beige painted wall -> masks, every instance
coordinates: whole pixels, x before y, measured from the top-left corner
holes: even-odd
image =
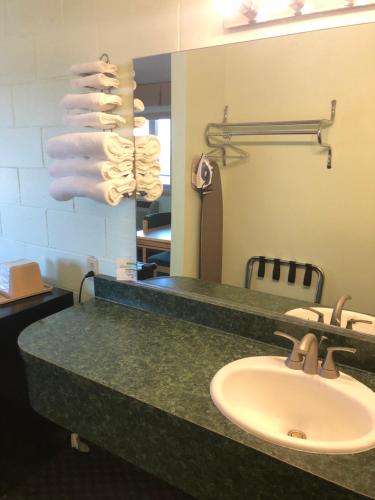
[[[338,100],[336,123],[326,133],[333,147],[333,167],[330,171],[325,168],[326,154],[316,147],[299,145],[255,146],[247,148],[251,158],[239,165],[221,169],[224,194],[224,235],[223,282],[243,286],[245,263],[250,256],[260,254],[315,263],[323,267],[327,278],[323,301],[332,304],[341,293],[349,293],[353,296],[352,307],[371,312],[375,312],[375,263],[375,232],[374,228],[375,204],[374,142],[375,122],[375,23],[226,46],[189,53],[189,64],[197,73],[186,93],[195,92],[190,106],[186,104],[187,122],[200,124],[200,128],[189,127],[186,136],[186,172],[190,169],[191,154],[201,152],[204,126],[208,121],[221,121],[222,106],[228,103],[231,121],[300,119],[329,117],[331,98]],[[201,80],[198,64],[205,60],[220,61],[216,79],[224,81],[224,97],[218,108],[206,97],[196,106],[191,105],[203,94],[195,81]],[[185,250],[197,241],[196,228],[185,227]],[[185,264],[184,274],[193,274],[197,262]],[[186,197],[194,200],[195,193],[189,192]],[[211,90],[216,104],[218,92]],[[197,254],[191,253],[193,262]]]
[[[207,123],[207,117],[212,116],[216,117],[220,115],[224,94],[224,80],[220,77],[222,69],[222,61],[218,58],[212,58],[209,50],[199,50],[172,55],[172,209],[172,257],[171,268],[172,274],[182,274],[186,276],[198,276],[198,259],[200,204],[200,195],[191,188],[191,167],[193,158],[204,150],[205,146],[202,133]]]

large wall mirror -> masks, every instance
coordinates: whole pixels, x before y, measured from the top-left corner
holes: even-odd
[[[202,195],[191,187],[191,166],[202,153],[210,153],[212,162],[216,153],[222,192],[222,230],[221,283],[244,288],[247,262],[251,257],[264,256],[277,260],[265,263],[264,278],[260,269],[264,262],[254,261],[251,289],[311,302],[315,301],[317,274],[313,271],[309,286],[304,286],[306,267],[296,268],[294,283],[290,278],[290,265],[281,265],[278,277],[278,261],[307,263],[322,269],[325,277],[320,303],[332,307],[340,296],[347,294],[353,299],[345,305],[346,309],[375,316],[375,171],[375,24],[372,23],[195,50],[135,60],[136,96],[145,101],[144,115],[149,119],[147,131],[159,135],[164,153],[162,171],[166,185],[163,197],[152,205],[138,203],[138,231],[143,230],[143,220],[148,213],[172,213],[172,244],[155,248],[154,253],[171,252],[169,262],[160,263],[161,273],[184,276],[199,277]],[[323,128],[321,141],[332,146],[332,166],[327,169],[328,149],[318,145],[319,137],[300,134],[287,134],[246,136],[239,152],[232,148],[233,157],[245,153],[246,158],[228,158],[225,166],[220,159],[220,150],[212,152],[206,141],[205,133],[208,123],[221,123],[225,117],[228,124],[248,122],[298,122],[331,118],[331,103],[334,99],[337,103],[334,122]],[[354,314],[349,328],[375,334],[375,324],[358,321],[372,321]],[[168,219],[161,219],[160,228],[169,230]],[[314,312],[305,319],[318,319]],[[149,258],[144,254],[138,258]]]

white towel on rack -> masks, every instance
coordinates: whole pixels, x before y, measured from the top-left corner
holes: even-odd
[[[75,78],[71,80],[71,87],[75,89],[82,88],[106,89],[111,88],[119,88],[120,82],[118,79],[109,77],[102,73],[95,74],[81,77]]]
[[[90,158],[71,158],[56,160],[49,166],[49,174],[55,178],[71,176],[93,176],[105,180],[110,180],[116,177],[130,174],[133,172],[134,166],[133,160],[128,160],[121,163],[114,163],[110,161],[100,161]]]
[[[137,194],[143,196],[146,201],[154,201],[158,199],[162,195],[163,191],[163,185],[160,179],[152,177],[145,179],[144,176],[137,175]]]
[[[139,174],[137,171],[137,189],[141,191],[143,187],[145,189],[148,187],[152,186],[157,179],[151,172],[148,172],[144,174]]]
[[[102,92],[91,92],[93,93],[81,94],[69,94],[65,95],[61,102],[62,106],[66,109],[70,110],[75,109],[85,109],[95,111],[108,111],[113,109],[118,106],[122,106],[122,99],[119,95],[109,94]]]
[[[151,135],[147,135],[143,136],[138,136],[134,138],[135,142],[135,156],[136,160],[143,160],[151,162],[155,161],[159,158],[160,154],[160,142],[157,136]]]
[[[105,61],[98,60],[92,62],[80,63],[72,65],[70,69],[71,73],[79,76],[84,75],[88,75],[98,73],[103,73],[115,76],[119,75],[118,74],[118,68],[116,65],[104,62]]]
[[[158,177],[160,174],[161,169],[160,166],[159,162],[155,161],[156,162],[146,162],[138,160],[136,160],[135,165],[136,170],[137,174],[146,175],[147,173],[151,173],[154,177]]]
[[[123,137],[116,133],[112,132],[95,132],[87,133],[83,132],[60,135],[49,139],[47,146],[47,151],[50,157],[54,159],[62,159],[78,157],[87,157],[94,158],[98,160],[107,160],[120,163],[128,160],[132,160],[134,156],[134,147],[132,141]]]
[[[64,114],[63,121],[66,126],[75,127],[87,127],[105,129],[112,129],[118,127],[124,126],[126,123],[126,119],[119,115],[102,112],[87,112],[89,113],[71,114]]]
[[[145,125],[148,121],[145,117],[137,116],[139,117],[134,117],[134,128],[141,128],[145,126]]]
[[[51,183],[49,191],[52,197],[58,201],[66,201],[76,197],[83,197],[90,198],[99,202],[106,203],[112,206],[118,205],[125,195],[130,196],[134,193],[136,185],[133,175],[129,174],[128,176],[116,178],[109,181],[98,182],[95,178],[74,176],[58,178]]]
[[[145,110],[145,106],[143,102],[143,101],[138,98],[134,98],[134,103],[133,108],[134,106],[134,112],[143,112]]]

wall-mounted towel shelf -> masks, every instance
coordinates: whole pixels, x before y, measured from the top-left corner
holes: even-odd
[[[323,141],[322,135],[322,131],[333,124],[335,119],[336,105],[336,100],[331,100],[331,114],[329,119],[302,120],[290,121],[256,122],[246,122],[232,123],[228,122],[228,106],[225,106],[223,123],[209,123],[206,128],[205,133],[206,145],[213,149],[206,154],[209,158],[221,161],[224,166],[227,165],[227,159],[240,160],[247,158],[249,154],[238,146],[243,146],[265,144],[270,144],[270,142],[259,142],[244,138],[259,136],[314,136],[314,138],[303,142],[293,141],[293,144],[316,144],[327,151],[328,155],[327,162],[327,168],[331,169],[332,163],[332,150],[331,145]],[[241,136],[245,139],[236,139]],[[277,141],[277,145],[283,142]],[[288,145],[292,142],[288,141]]]

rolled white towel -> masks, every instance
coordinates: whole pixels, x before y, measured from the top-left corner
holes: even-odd
[[[66,126],[75,127],[86,127],[106,129],[112,129],[118,127],[124,126],[126,123],[126,119],[119,115],[102,112],[88,112],[90,113],[72,114],[64,114],[63,121]]]
[[[139,174],[137,171],[137,188],[139,187],[141,191],[142,189],[140,188],[146,188],[154,184],[154,183],[157,179],[152,173],[148,172],[144,174]]]
[[[134,127],[137,128],[143,128],[148,121],[145,117],[138,116],[140,117],[134,117]]]
[[[145,200],[150,202],[155,201],[161,197],[163,193],[163,185],[162,183],[159,179],[146,193],[144,197]]]
[[[143,102],[143,101],[138,98],[134,98],[134,102],[133,109],[134,107],[134,112],[143,112],[145,110],[145,106]]]
[[[131,173],[126,177],[117,178],[107,181],[97,182],[96,179],[88,177],[72,176],[55,179],[51,184],[49,190],[51,196],[58,201],[66,201],[76,197],[85,197],[114,206],[119,204],[125,195],[133,195],[136,185],[135,179]]]
[[[81,94],[69,94],[65,95],[61,102],[64,108],[69,110],[74,109],[86,109],[96,111],[106,111],[114,109],[117,106],[122,106],[122,99],[120,96],[112,94],[108,94],[101,92],[91,92],[93,93]]]
[[[157,162],[146,162],[136,161],[135,164],[136,173],[141,175],[145,175],[149,173],[153,175],[155,177],[159,177],[161,169],[160,166],[161,165]]]
[[[79,88],[85,88],[85,87],[97,89],[118,88],[121,82],[118,79],[109,77],[102,73],[98,73],[96,74],[75,78],[71,80],[71,87],[76,89]]]
[[[134,138],[135,144],[135,158],[140,160],[144,160],[152,162],[157,160],[160,155],[160,142],[157,136],[151,135],[146,135],[144,136],[138,136]]]
[[[163,185],[160,179],[154,179],[153,184],[143,184],[141,179],[137,175],[137,194],[143,196],[146,201],[154,201],[158,199],[162,195],[163,191]]]
[[[129,174],[133,172],[134,166],[133,160],[128,160],[121,163],[114,163],[110,161],[100,161],[90,158],[71,158],[56,160],[49,166],[49,174],[55,178],[71,176],[93,176],[105,180],[110,180],[116,177]]]
[[[123,137],[116,133],[112,132],[92,132],[88,133],[83,132],[60,135],[49,139],[47,146],[47,151],[50,157],[54,159],[62,159],[78,157],[88,157],[100,160],[108,160],[120,163],[128,160],[132,160],[134,155],[134,147],[132,141]]]
[[[81,63],[72,65],[70,69],[71,73],[79,76],[84,75],[88,75],[98,73],[105,73],[110,75],[117,76],[118,74],[118,68],[116,65],[112,64],[99,60],[91,62]]]

